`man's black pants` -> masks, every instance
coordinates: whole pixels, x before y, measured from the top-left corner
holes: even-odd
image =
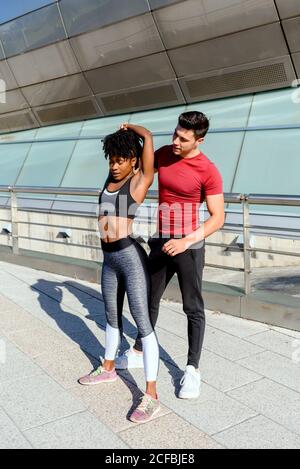
[[[182,296],[183,308],[188,320],[188,364],[198,369],[203,342],[205,327],[205,318],[204,305],[202,295],[202,280],[205,257],[205,250],[204,241],[202,247],[189,249],[182,253],[172,257],[162,251],[162,246],[169,240],[164,238],[150,238],[149,243],[151,251],[149,257],[149,266],[151,281],[150,318],[154,328],[158,318],[160,300],[169,282],[176,272]],[[142,351],[142,343],[138,336],[134,347],[138,350]]]

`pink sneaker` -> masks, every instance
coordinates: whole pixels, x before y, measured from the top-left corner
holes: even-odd
[[[154,416],[160,409],[160,404],[158,399],[154,399],[153,397],[146,393],[145,393],[141,401],[141,402],[131,415],[130,418],[131,421],[137,423],[145,423],[151,420]]]
[[[117,374],[114,368],[111,372],[106,371],[102,366],[99,366],[96,370],[85,376],[80,378],[78,382],[83,385],[94,385],[107,382],[113,382],[117,380]]]

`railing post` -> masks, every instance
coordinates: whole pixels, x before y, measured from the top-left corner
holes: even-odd
[[[18,231],[18,210],[17,199],[17,195],[14,191],[13,186],[8,189],[10,190],[11,198],[11,215],[12,237],[12,251],[14,255],[18,255],[19,253]]]
[[[244,290],[246,295],[251,294],[251,263],[250,240],[250,222],[249,203],[247,197],[248,196],[244,196],[243,201],[243,229],[244,251]]]

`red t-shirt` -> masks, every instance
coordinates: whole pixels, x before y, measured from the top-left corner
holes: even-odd
[[[155,153],[155,166],[158,170],[159,196],[159,211],[158,222],[159,233],[164,235],[179,236],[187,235],[194,231],[200,226],[199,217],[199,211],[201,204],[205,199],[207,195],[214,195],[223,193],[221,175],[213,163],[201,152],[193,158],[183,158],[174,154],[171,145],[160,148]]]

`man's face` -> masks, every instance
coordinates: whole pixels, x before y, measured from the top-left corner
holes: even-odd
[[[196,151],[199,144],[203,142],[203,138],[196,139],[195,136],[194,131],[185,129],[178,125],[177,126],[174,132],[172,142],[173,140],[173,153],[178,156],[185,157],[192,153]]]
[[[111,174],[116,181],[120,181],[129,175],[134,167],[136,162],[136,158],[130,158],[126,159],[122,157],[117,156],[113,156],[109,158],[109,167]]]

